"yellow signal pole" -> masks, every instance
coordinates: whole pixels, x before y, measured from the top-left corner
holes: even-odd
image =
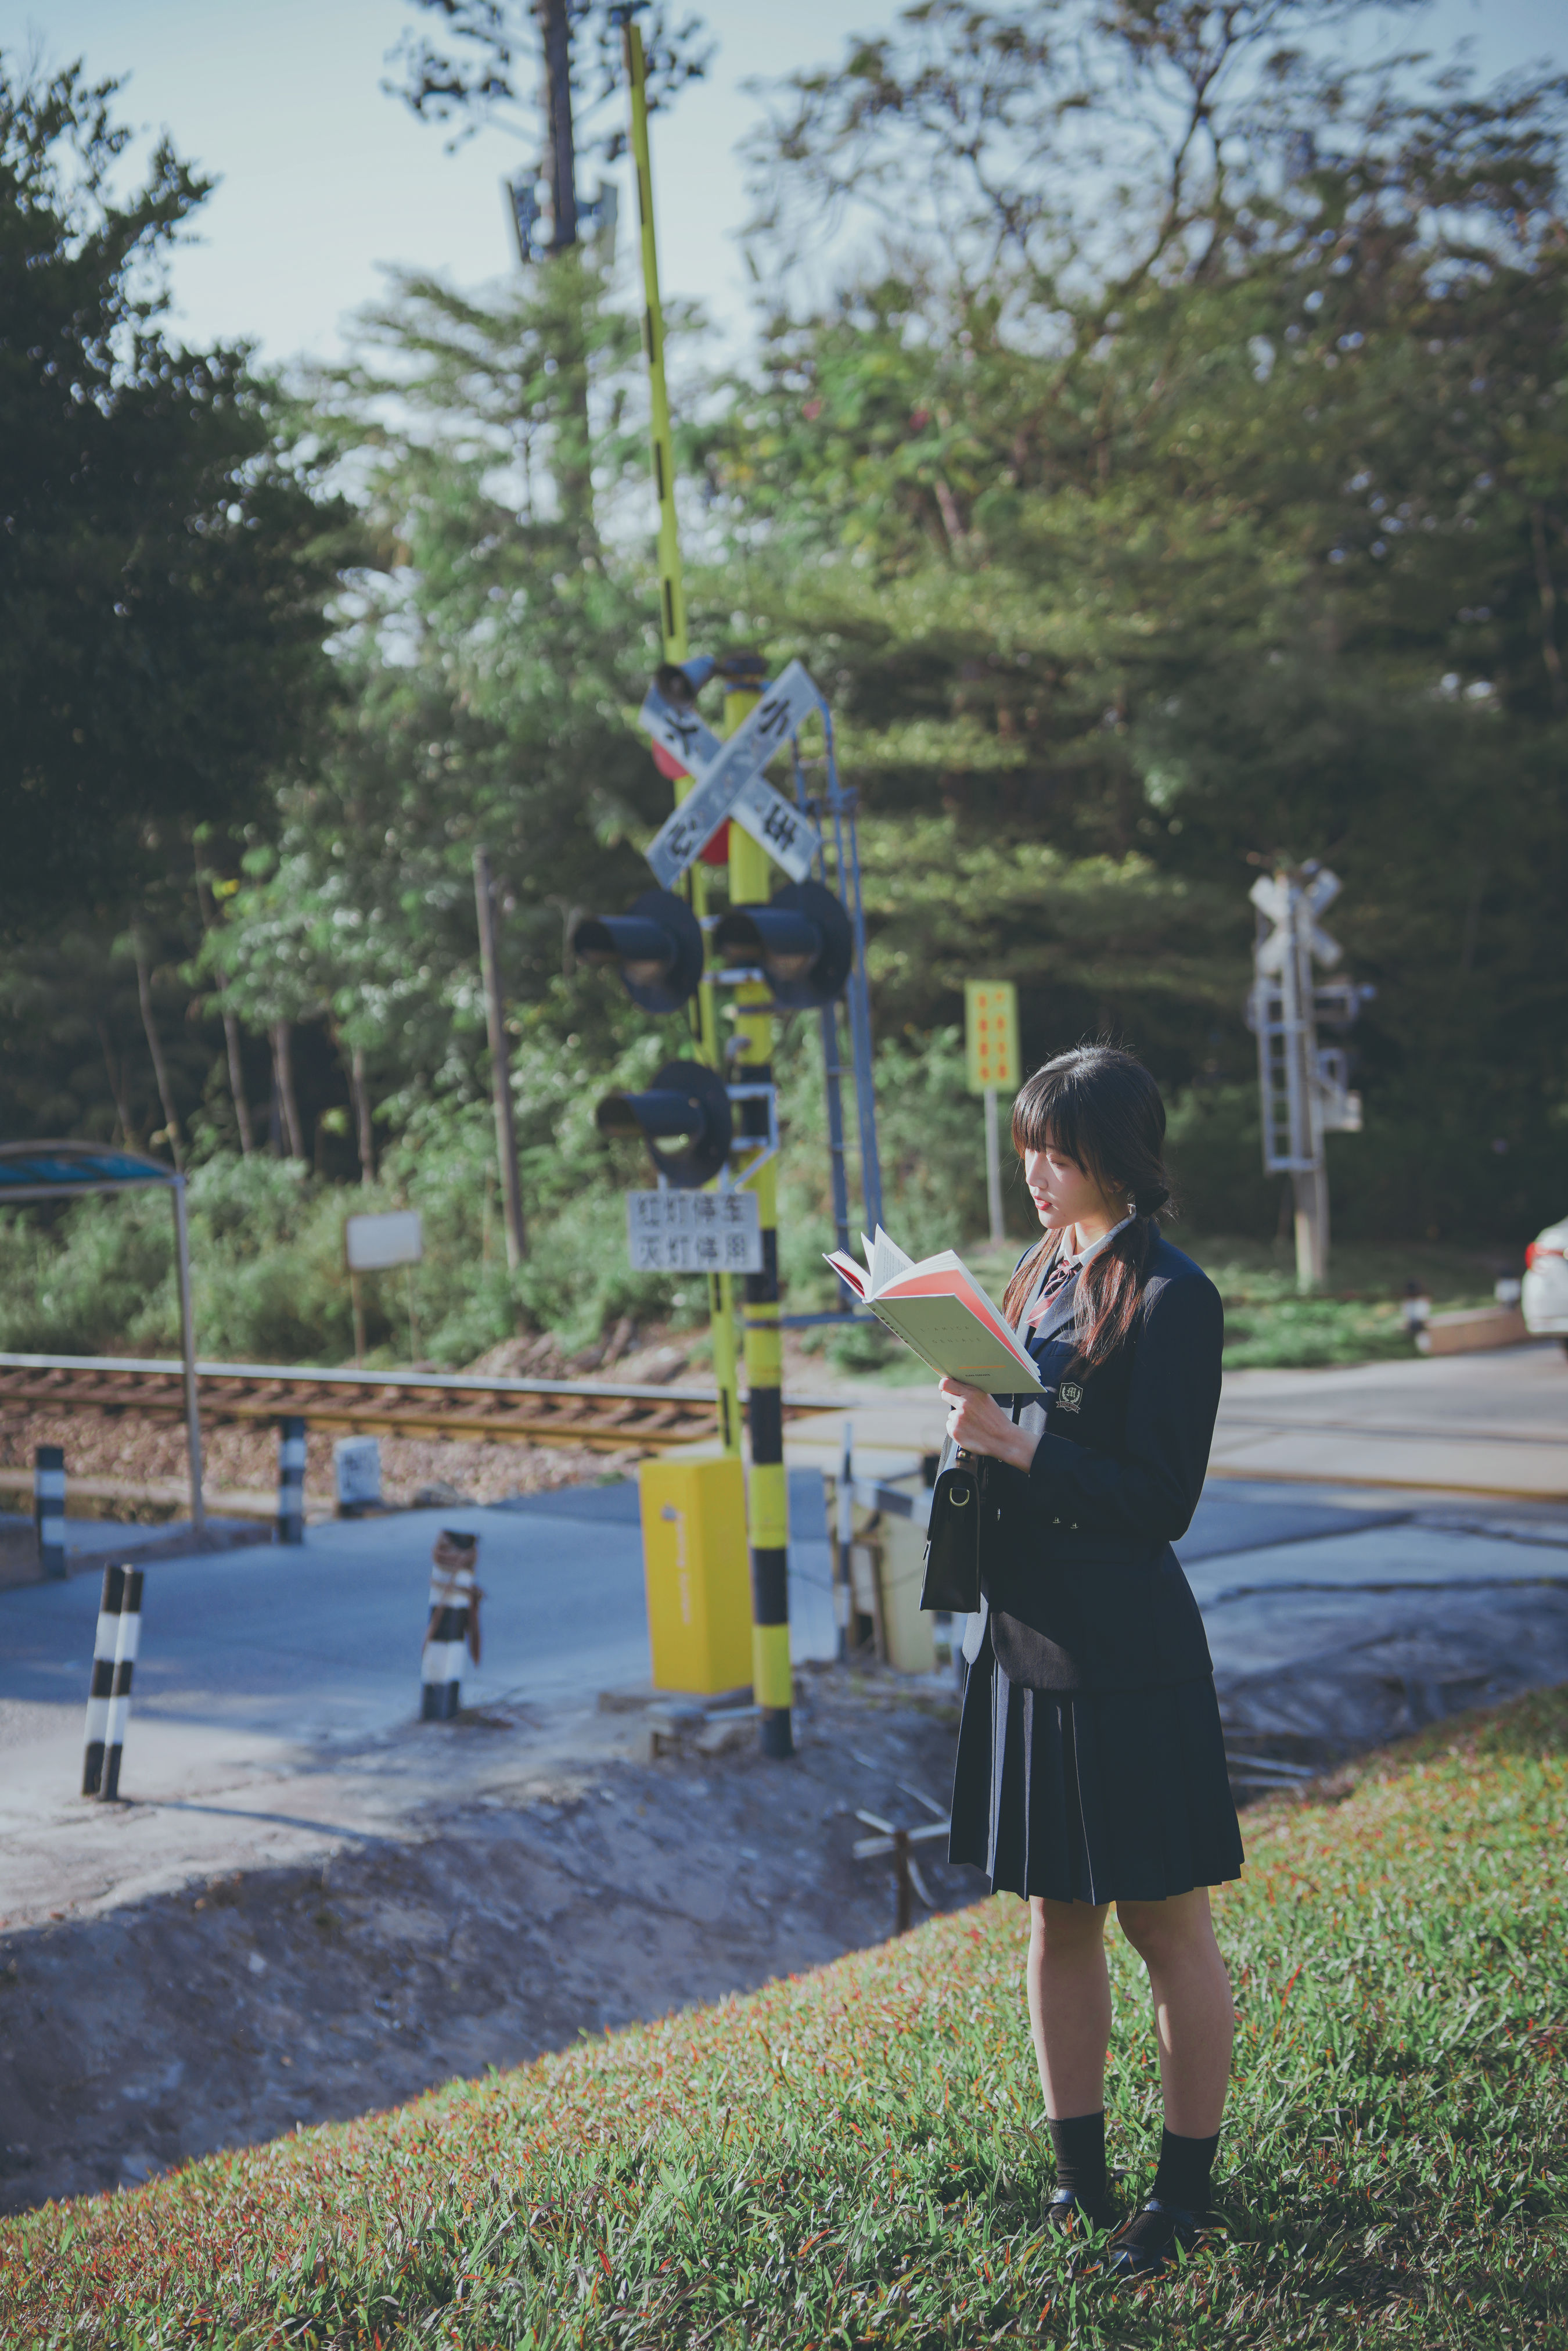
[[[781,1332],[777,1240],[777,1158],[769,1158],[749,1185],[758,1198],[763,1261],[761,1272],[745,1277],[744,1341],[752,1460],[747,1495],[753,1595],[753,1696],[760,1711],[761,1749],[769,1757],[785,1759],[793,1752],[793,1679],[788,1609],[787,1552],[788,1535],[787,1479],[783,1453]],[[735,1078],[740,1083],[772,1085],[773,1000],[764,983],[745,980],[734,987]],[[733,821],[729,831],[730,904],[765,904],[770,897],[770,858],[760,845]],[[736,664],[724,707],[725,734],[732,733],[761,697]],[[741,1130],[766,1140],[769,1123],[765,1101],[742,1102]]]
[[[649,379],[651,463],[659,509],[658,563],[661,638],[665,661],[675,664],[688,658],[689,642],[674,488],[675,470],[664,353],[664,335],[655,235],[646,90],[646,64],[639,26],[629,16],[624,26],[625,59],[630,91],[632,154],[636,174],[645,298],[643,341]],[[742,1447],[732,1276],[708,1275],[713,1363],[718,1398],[720,1436],[725,1452],[738,1457]],[[696,998],[696,1042],[701,1060],[722,1074],[724,1068],[723,1045],[719,1034],[714,987],[705,979]],[[699,861],[690,870],[692,910],[701,923],[708,911],[708,869]],[[677,803],[692,789],[690,777],[674,786]]]

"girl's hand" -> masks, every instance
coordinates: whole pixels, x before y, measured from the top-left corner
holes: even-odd
[[[1039,1438],[1022,1430],[993,1397],[976,1387],[944,1377],[939,1390],[950,1405],[947,1432],[965,1452],[999,1458],[1026,1471],[1032,1464]]]

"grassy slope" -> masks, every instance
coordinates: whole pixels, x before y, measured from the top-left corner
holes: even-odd
[[[0,2236],[0,2339],[8,2344],[660,2345],[973,2344],[1000,2339],[1108,2346],[1541,2346],[1568,2343],[1567,1966],[1563,1887],[1568,1690],[1438,1729],[1356,1770],[1319,1800],[1249,1814],[1250,1870],[1220,1900],[1220,1931],[1236,1981],[1241,2038],[1219,2189],[1237,2234],[1158,2288],[1114,2290],[1043,2233],[1037,2215],[1052,2175],[1022,2011],[1022,1906],[1006,1897],[753,1997],[590,2042],[513,2075],[452,2086],[402,2111],[199,2164],[139,2192],[42,2211]],[[1120,2023],[1111,2108],[1114,2152],[1146,2186],[1157,2111],[1155,2074],[1130,1951],[1112,1936]]]

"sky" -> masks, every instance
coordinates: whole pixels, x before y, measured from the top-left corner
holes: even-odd
[[[493,128],[449,155],[441,129],[423,125],[379,87],[400,34],[424,15],[400,0],[0,0],[0,49],[56,66],[81,57],[92,76],[127,75],[120,116],[151,136],[166,128],[182,155],[221,181],[171,266],[173,330],[194,346],[251,339],[268,363],[340,354],[346,319],[380,293],[384,264],[444,271],[472,286],[516,267],[500,193],[501,178],[535,154],[523,140]],[[664,290],[699,298],[732,349],[747,340],[751,302],[736,235],[747,208],[737,143],[763,110],[742,83],[833,60],[847,28],[879,31],[896,20],[896,0],[793,0],[784,8],[755,0],[696,0],[720,47],[710,76],[654,124],[655,198]],[[1568,60],[1562,0],[1433,0],[1402,37],[1440,49],[1468,37],[1487,76],[1545,57]],[[632,266],[629,191],[622,190],[622,268]]]

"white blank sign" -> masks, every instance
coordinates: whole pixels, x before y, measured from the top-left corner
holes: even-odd
[[[345,1226],[347,1261],[350,1271],[374,1270],[419,1262],[423,1259],[421,1213],[407,1210],[350,1216]]]
[[[628,1196],[628,1227],[631,1265],[637,1270],[734,1273],[762,1271],[763,1257],[758,1201],[749,1191],[670,1191],[633,1192]]]

